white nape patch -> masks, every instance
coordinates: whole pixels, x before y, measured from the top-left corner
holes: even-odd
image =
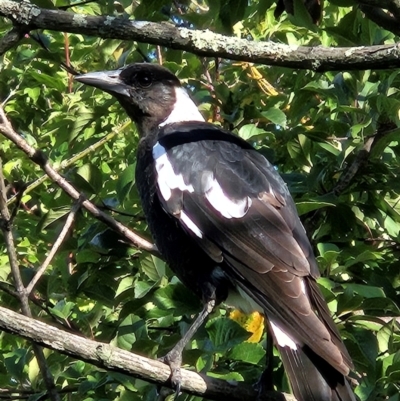
[[[243,290],[239,287],[235,285],[235,290],[231,290],[229,291],[227,299],[225,300],[225,304],[240,310],[246,314],[250,314],[256,311],[261,312],[259,313],[264,313],[263,308],[259,305]],[[214,273],[216,269],[214,269],[213,272]]]
[[[293,350],[297,350],[297,346],[295,342],[281,329],[277,326],[274,322],[270,321],[270,324],[276,340],[279,346],[284,347],[288,347],[292,349]]]
[[[180,219],[188,229],[190,229],[197,237],[202,238],[203,236],[203,234],[201,230],[197,226],[188,216],[184,211],[181,211],[180,215]]]
[[[175,87],[175,94],[176,100],[172,111],[166,120],[159,124],[159,127],[174,123],[188,121],[200,121],[205,122],[204,118],[199,111],[196,105],[192,100],[184,88],[180,87]]]
[[[166,153],[165,149],[157,142],[153,148],[153,156],[155,160],[156,170],[158,174],[157,181],[161,194],[167,202],[171,197],[173,189],[178,189],[182,191],[194,192],[194,189],[192,185],[186,185],[183,179],[182,174],[177,174],[175,173]]]
[[[206,198],[209,202],[216,210],[220,212],[222,216],[229,219],[232,218],[238,218],[242,217],[246,214],[252,203],[252,200],[248,197],[238,200],[232,200],[226,196],[217,180],[213,179],[206,186],[207,189],[205,193]]]

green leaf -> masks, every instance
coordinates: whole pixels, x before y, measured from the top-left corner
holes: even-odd
[[[124,349],[131,350],[132,346],[138,339],[143,338],[148,338],[147,330],[146,325],[144,320],[133,314],[131,314],[123,319],[118,328],[117,338],[117,345]]]
[[[296,203],[297,211],[300,216],[311,211],[319,209],[325,207],[330,207],[335,206],[335,204],[326,202],[314,201],[307,201],[305,202],[300,202]]]
[[[354,293],[351,288],[346,288],[344,292],[337,297],[337,313],[339,314],[346,313],[351,311],[358,310],[363,301],[363,297]]]
[[[100,191],[102,187],[102,177],[100,172],[98,168],[92,164],[88,163],[78,168],[76,173],[89,184],[92,189],[93,193],[96,193]]]
[[[220,12],[219,17],[222,23],[224,30],[228,33],[233,33],[233,27],[237,22],[242,20],[244,16],[247,4],[247,0],[224,0],[221,4]]]
[[[76,255],[76,259],[78,263],[97,262],[99,259],[99,254],[95,252],[88,249],[83,249],[85,250],[79,251]]]
[[[312,20],[310,14],[306,8],[304,2],[301,0],[293,0],[294,16],[294,18],[291,18],[292,20],[295,24],[300,26],[305,27],[311,31],[316,31],[316,27]]]
[[[71,302],[67,302],[64,300],[57,302],[57,303],[54,307],[50,308],[51,312],[55,315],[63,320],[65,320],[69,318],[72,311],[75,307],[75,303]]]
[[[154,301],[157,306],[164,309],[174,309],[174,314],[177,316],[183,313],[198,313],[201,308],[198,299],[193,295],[194,294],[181,284],[177,283],[178,284],[170,284],[166,287],[158,289],[154,294]]]
[[[227,356],[228,358],[252,364],[258,364],[265,356],[265,351],[261,344],[257,343],[243,342],[243,343],[236,345],[232,350],[228,352]]]
[[[125,199],[132,189],[132,188],[135,183],[135,164],[132,164],[127,166],[119,176],[116,187],[118,199],[121,204],[123,203]]]
[[[274,124],[283,128],[286,128],[287,123],[287,119],[285,113],[284,113],[279,109],[275,108],[271,108],[266,111],[264,111],[261,113],[263,116]]]
[[[247,141],[248,140],[253,137],[261,135],[265,133],[265,131],[264,130],[257,127],[253,124],[247,124],[243,126],[242,126],[239,131],[238,133],[240,137]]]
[[[141,260],[141,267],[143,271],[147,276],[148,278],[154,282],[156,282],[162,278],[165,274],[165,262],[162,260],[152,255],[147,256]]]
[[[58,92],[63,93],[65,90],[65,85],[61,80],[57,79],[57,76],[50,76],[44,73],[40,73],[30,70],[29,72],[32,77],[40,84],[46,85],[47,87],[56,89]]]
[[[386,296],[384,292],[381,288],[375,287],[360,284],[356,284],[350,283],[352,284],[346,284],[345,287],[358,294],[365,298],[381,298],[379,297],[385,298]]]
[[[76,139],[82,132],[82,131],[93,123],[94,115],[92,111],[86,108],[82,107],[81,106],[78,112],[77,111],[77,116],[73,123],[72,128],[70,131],[69,136],[69,141],[70,143],[76,140]]]
[[[134,289],[134,285],[135,279],[133,276],[129,276],[124,278],[119,282],[119,283],[118,287],[116,291],[115,296],[119,296],[122,293],[128,290],[132,290],[133,287]],[[136,286],[137,284],[137,283],[135,284]]]
[[[25,366],[27,362],[27,357],[28,349],[16,349],[11,352],[5,352],[3,355],[4,364],[6,368],[8,373],[17,378],[22,379],[23,377],[23,371]]]
[[[52,209],[47,212],[40,221],[37,227],[38,231],[44,230],[46,229],[53,224],[63,219],[70,213],[71,209],[70,205],[69,207],[63,206],[65,207],[60,207],[56,209]]]
[[[142,298],[143,297],[152,289],[154,285],[144,281],[136,281],[134,287],[135,298],[138,299]]]
[[[234,346],[248,339],[252,334],[248,332],[237,323],[229,318],[217,318],[211,320],[207,323],[206,328],[213,346],[212,351],[215,352],[223,353],[229,350]]]

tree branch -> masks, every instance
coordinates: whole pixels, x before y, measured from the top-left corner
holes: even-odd
[[[29,284],[26,288],[26,292],[28,296],[29,296],[36,284],[44,273],[47,268],[63,242],[68,234],[73,223],[75,219],[75,215],[81,206],[82,198],[81,198],[76,201],[67,217],[66,221],[59,235],[53,245],[49,253],[42,264],[37,270],[34,277],[31,280]]]
[[[54,169],[57,171],[64,170],[68,167],[74,165],[77,161],[82,159],[89,154],[94,152],[117,135],[121,134],[128,127],[133,123],[129,121],[118,126],[113,128],[111,132],[107,134],[98,141],[88,147],[82,151],[77,153],[70,158],[66,160],[61,161],[60,165]],[[26,194],[30,192],[46,181],[49,177],[46,173],[44,175],[32,182],[27,185],[24,189],[23,193]],[[20,191],[15,195],[10,197],[7,201],[7,206],[17,201],[21,191]]]
[[[384,136],[390,133],[395,129],[392,124],[381,124],[374,135],[368,137],[361,149],[357,153],[353,161],[345,170],[340,177],[332,192],[336,196],[338,196],[344,192],[344,190],[348,188],[352,182],[354,177],[359,171],[367,162],[370,156],[371,151],[373,146]]]
[[[18,44],[20,40],[24,38],[24,35],[30,30],[26,27],[14,26],[0,41],[0,55],[4,54],[4,53],[12,48]]]
[[[26,140],[15,132],[6,117],[3,109],[0,105],[0,133],[10,140],[34,162],[39,165],[48,176],[55,183],[71,197],[76,200],[80,199],[83,196],[53,168],[43,152],[29,145]],[[143,238],[138,234],[129,229],[121,223],[104,213],[89,200],[85,199],[82,202],[82,206],[96,218],[104,223],[109,227],[126,238],[137,248],[146,250],[157,256],[160,256],[156,246]]]
[[[28,317],[32,316],[31,310],[29,304],[29,298],[22,281],[22,279],[19,268],[18,258],[11,227],[11,216],[7,207],[6,200],[6,189],[4,180],[2,163],[0,157],[0,220],[1,218],[0,226],[4,236],[7,253],[17,295],[21,305],[21,309],[23,314]],[[46,387],[52,401],[60,401],[60,398],[55,386],[54,379],[46,361],[42,348],[33,342],[32,347],[35,356]],[[4,126],[7,127],[9,123],[7,121],[3,121]]]
[[[175,49],[188,51],[201,56],[216,57],[285,67],[318,71],[382,69],[396,68],[400,67],[400,44],[351,47],[309,47],[288,45],[271,42],[259,42],[216,34],[208,30],[202,31],[176,27],[168,23],[156,23],[145,21],[135,21],[120,17],[108,16],[92,16],[57,10],[43,9],[31,4],[27,1],[19,2],[11,0],[2,0],[0,4],[0,15],[10,19],[16,24],[31,29],[43,29],[80,34],[99,37],[134,41],[153,44]]]
[[[37,320],[29,318],[0,306],[0,329],[18,335],[51,349],[111,371],[116,371],[134,376],[143,380],[167,387],[171,386],[169,380],[170,368],[161,362],[143,357],[107,344],[90,340],[53,327]],[[212,378],[182,369],[182,391],[213,400],[251,401],[256,399],[258,394],[253,387],[244,383],[233,383],[222,380]],[[293,396],[275,392],[267,392],[258,399],[266,401],[295,401]]]

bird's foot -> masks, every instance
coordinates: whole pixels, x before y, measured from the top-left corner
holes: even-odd
[[[266,392],[273,391],[273,386],[271,378],[272,378],[271,373],[271,371],[267,368],[268,369],[264,370],[257,382],[253,384],[253,389],[257,392],[257,396],[256,400],[258,401],[262,399],[264,399],[264,395]]]
[[[163,362],[169,366],[171,371],[170,380],[172,387],[175,391],[175,399],[180,394],[182,377],[181,376],[182,353],[180,351],[176,351],[173,349],[163,357],[157,359],[162,362]]]

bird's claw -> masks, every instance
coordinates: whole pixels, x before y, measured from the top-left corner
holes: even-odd
[[[157,359],[166,364],[170,367],[171,374],[170,375],[170,380],[172,387],[175,391],[174,400],[178,397],[181,391],[181,380],[182,382],[181,372],[182,356],[180,352],[176,352],[172,350],[163,357]]]
[[[256,401],[263,399],[266,392],[271,391],[273,391],[273,385],[271,379],[271,371],[267,368],[262,374],[258,380],[252,385],[253,389],[257,392],[257,396]]]

